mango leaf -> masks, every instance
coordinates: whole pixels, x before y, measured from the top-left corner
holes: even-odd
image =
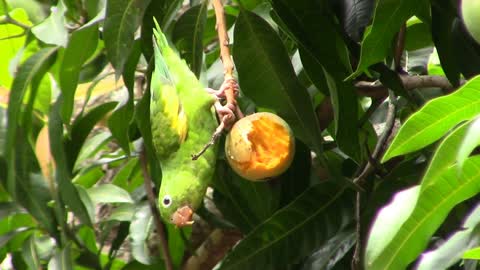
[[[40,264],[40,260],[38,254],[35,244],[35,234],[31,234],[23,244],[22,247],[22,256],[25,262],[31,270],[32,269],[39,269],[41,268]]]
[[[208,1],[203,1],[203,3],[187,10],[178,20],[175,24],[172,35],[172,39],[176,46],[182,58],[185,59],[190,68],[199,79],[203,60],[203,35],[207,18],[207,13]]]
[[[456,156],[458,149],[462,147],[463,144],[462,141],[464,137],[467,132],[468,127],[468,123],[464,123],[453,130],[441,143],[440,143],[430,161],[430,162],[422,179],[422,190],[427,186],[435,182],[442,173],[452,165],[455,164],[457,156]]]
[[[344,228],[351,220],[351,203],[343,189],[333,188],[327,184],[318,184],[308,189],[290,204],[278,211],[271,217],[252,231],[236,245],[233,249],[215,269],[221,270],[230,269],[278,269],[297,262],[302,258],[309,254],[317,247],[326,242]]]
[[[135,33],[137,29],[140,25],[145,11],[151,0],[108,0],[107,2],[106,15],[103,34],[108,57],[110,61],[115,69],[117,79],[123,72],[124,67],[133,45]]]
[[[434,99],[429,102],[417,112],[412,115],[402,126],[383,157],[382,162],[386,161],[393,157],[412,152],[430,144],[438,139],[459,122],[473,118],[480,112],[480,106],[478,106],[480,95],[480,75],[473,78],[452,94]]]
[[[467,259],[471,259],[480,260],[480,247],[477,247],[466,251],[465,252],[462,257],[462,258]]]
[[[343,12],[342,17],[345,30],[353,40],[359,42],[361,39],[366,26],[369,24],[375,8],[375,0],[346,0],[342,1],[344,5],[342,9]]]
[[[26,35],[20,36],[24,31],[21,27],[11,24],[2,24],[0,27],[0,46],[3,50],[0,50],[0,59],[3,59],[0,62],[0,86],[3,86],[9,89],[13,80],[12,75],[10,63],[17,54],[20,49],[25,45]],[[28,15],[25,10],[20,8],[16,8],[9,12],[10,17],[18,21],[27,25],[31,25]],[[12,38],[17,35],[19,37]],[[4,14],[1,11],[0,14]]]
[[[65,50],[59,73],[60,78],[59,82],[63,97],[62,111],[61,113],[63,122],[69,125],[73,109],[75,92],[79,79],[79,77],[82,66],[90,57],[95,51],[98,41],[98,34],[97,25],[95,24],[88,27],[83,27],[73,32],[69,41],[68,45]]]
[[[92,221],[87,209],[82,200],[76,188],[71,181],[71,167],[70,169],[67,162],[63,137],[63,125],[60,114],[61,98],[63,97],[60,96],[49,115],[49,124],[48,126],[50,142],[50,151],[55,161],[56,167],[55,179],[58,187],[58,191],[62,200],[85,225],[92,226]]]
[[[71,138],[67,138],[65,141],[66,156],[67,160],[66,161],[70,172],[73,168],[80,151],[88,135],[95,125],[99,121],[109,112],[116,106],[116,102],[108,102],[99,105],[92,109],[86,114],[79,117],[73,122],[71,132]]]
[[[67,246],[62,249],[57,249],[54,255],[50,260],[48,264],[48,270],[72,270],[73,268],[73,263],[71,255],[71,250],[70,246]]]
[[[480,73],[480,45],[476,41],[472,39],[469,33],[466,29],[463,23],[462,19],[458,17],[454,19],[452,31],[453,31],[452,37],[454,56],[458,66],[461,72],[465,78],[469,79],[474,76]]]
[[[460,170],[462,168],[465,161],[472,152],[480,143],[480,118],[477,118],[469,123],[468,131],[464,135],[463,140],[459,148],[457,148],[458,152],[456,158]]]
[[[432,22],[432,29],[431,31],[434,44],[437,51],[441,66],[446,76],[454,86],[458,86],[460,79],[460,70],[458,66],[453,45],[453,22],[457,16],[455,9],[450,1],[436,0],[431,4]]]
[[[239,80],[243,92],[259,106],[275,110],[291,127],[296,136],[319,152],[321,148],[320,143],[322,139],[318,123],[309,94],[296,77],[286,50],[277,34],[262,18],[249,11],[241,11],[236,24],[234,33],[235,41],[233,51],[233,55],[238,72]]]
[[[109,184],[102,184],[88,189],[88,193],[94,203],[134,203],[128,192],[121,188],[115,185]]]
[[[405,40],[405,50],[410,51],[416,50],[427,47],[433,45],[430,25],[421,21],[420,19],[414,16],[407,21],[407,26]]]
[[[125,152],[129,155],[130,153],[130,148],[129,144],[130,140],[129,135],[130,125],[133,119],[134,109],[134,89],[135,73],[141,53],[140,46],[140,41],[136,40],[133,46],[134,46],[125,66],[122,76],[126,87],[126,91],[122,88],[123,94],[119,103],[116,109],[108,119],[108,126],[114,137]]]
[[[349,77],[355,77],[359,75],[370,66],[382,61],[389,53],[390,45],[393,38],[400,28],[410,17],[414,15],[421,6],[418,0],[407,0],[399,2],[392,0],[378,0],[376,6],[372,25],[367,29],[362,42],[360,59],[356,72]],[[421,2],[426,0],[420,0]]]
[[[15,189],[16,181],[15,176],[16,172],[15,155],[15,151],[17,131],[17,123],[19,119],[22,102],[28,87],[34,80],[36,78],[42,77],[43,75],[51,65],[51,61],[56,54],[57,48],[46,48],[41,50],[26,60],[20,67],[16,74],[9,97],[8,112],[8,126],[5,143],[4,154],[8,163],[8,178],[6,182],[6,187],[10,194],[15,197],[16,196]]]
[[[178,12],[182,5],[183,0],[155,0],[150,3],[145,13],[143,20],[141,32],[142,46],[142,51],[146,59],[150,59],[153,55],[153,47],[152,38],[154,25],[153,18],[155,18],[159,24],[162,29],[167,30],[169,29]]]
[[[316,251],[303,263],[302,270],[309,270],[322,269],[329,270],[335,267],[336,263],[344,257],[348,252],[352,248],[356,241],[356,236],[355,231],[351,229],[340,232],[326,242],[321,248]]]
[[[410,192],[410,197],[397,200],[382,209],[381,213],[377,216],[368,239],[366,251],[365,269],[405,269],[423,250],[427,245],[432,235],[442,223],[454,206],[463,201],[470,198],[480,192],[480,175],[478,169],[480,165],[480,156],[467,159],[459,177],[457,167],[452,166],[439,176],[437,180],[418,192],[419,186],[412,189],[417,192]]]
[[[444,269],[454,264],[461,259],[463,253],[463,258],[473,259],[473,258],[465,256],[467,250],[480,244],[480,236],[477,234],[480,229],[480,206],[477,206],[467,217],[465,221],[456,232],[455,232],[437,248],[423,253],[415,270],[429,270]],[[480,260],[480,257],[476,258]]]
[[[130,224],[130,237],[132,248],[132,256],[138,261],[144,264],[150,265],[149,264],[153,263],[153,258],[150,256],[146,241],[149,235],[153,225],[153,219],[148,203],[144,203],[137,206],[134,215]]]
[[[59,46],[66,47],[68,42],[68,32],[66,28],[65,18],[65,14],[66,8],[63,1],[59,1],[57,6],[51,7],[51,11],[50,16],[45,19],[42,23],[38,24],[31,29],[32,32],[38,39],[47,44],[55,45]]]
[[[215,204],[227,219],[237,226],[242,232],[247,233],[271,216],[277,208],[279,203],[279,189],[275,189],[266,182],[253,182],[242,178],[233,172],[233,170],[223,161],[219,161],[216,166],[214,181],[215,191],[214,189],[213,197]]]
[[[361,157],[359,138],[357,133],[352,134],[351,130],[357,128],[358,108],[357,96],[351,83],[343,81],[351,72],[348,53],[345,44],[336,29],[337,27],[334,16],[322,2],[311,0],[301,0],[293,2],[284,0],[276,0],[271,3],[277,15],[280,26],[285,25],[285,31],[291,34],[300,48],[300,55],[306,72],[319,89],[327,85],[334,113],[335,130],[332,135],[343,152],[358,161]],[[324,77],[323,83],[318,81]]]

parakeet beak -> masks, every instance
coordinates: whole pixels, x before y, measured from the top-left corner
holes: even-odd
[[[178,227],[182,227],[192,225],[194,221],[193,220],[193,210],[188,206],[184,206],[177,209],[172,216],[172,223]]]

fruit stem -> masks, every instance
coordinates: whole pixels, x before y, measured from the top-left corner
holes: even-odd
[[[233,63],[229,47],[229,39],[225,20],[224,9],[223,5],[221,0],[213,0],[213,5],[215,13],[216,19],[216,27],[218,35],[220,50],[220,57],[222,61],[224,68],[224,80],[236,80],[233,76],[234,63]],[[230,86],[225,92],[227,103],[229,103],[236,106],[236,101],[234,91]]]

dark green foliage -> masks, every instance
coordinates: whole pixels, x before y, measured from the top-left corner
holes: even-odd
[[[435,0],[294,0],[225,0],[226,27],[230,35],[230,48],[240,89],[237,100],[244,113],[270,111],[284,118],[294,132],[296,147],[293,162],[285,173],[265,181],[252,182],[237,176],[225,161],[224,136],[220,138],[215,177],[202,206],[197,212],[194,227],[178,228],[172,225],[165,226],[167,245],[174,269],[191,269],[201,258],[205,259],[199,269],[207,269],[206,265],[220,269],[350,269],[356,248],[361,251],[357,269],[475,269],[479,255],[479,195],[480,187],[478,147],[480,140],[480,47],[465,30],[457,1]],[[153,67],[152,31],[155,18],[171,44],[205,86],[217,87],[223,82],[224,74],[217,37],[215,14],[210,1],[198,0],[65,0],[59,1],[7,0],[0,3],[0,261],[10,259],[13,269],[89,269],[116,270],[167,269],[158,240],[159,235],[146,194],[144,173],[151,175],[155,197],[162,182],[162,174],[152,142],[150,111],[150,84]],[[391,133],[384,127],[395,120]]]

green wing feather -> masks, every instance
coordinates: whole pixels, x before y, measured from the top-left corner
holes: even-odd
[[[181,207],[188,206],[193,210],[197,209],[201,202],[214,173],[218,147],[216,144],[204,152],[198,160],[193,161],[191,155],[199,152],[209,141],[218,124],[212,108],[215,99],[208,94],[188,66],[169,45],[167,40],[157,24],[154,30],[155,69],[152,76],[151,87],[152,92],[150,105],[153,141],[159,158],[162,171],[162,179],[159,194],[160,213],[165,220],[170,220],[174,212]],[[168,201],[168,206],[161,203]]]
[[[161,159],[167,158],[178,149],[181,143],[185,140],[187,133],[187,120],[186,115],[182,107],[182,104],[178,95],[175,83],[162,56],[159,46],[169,46],[164,36],[155,31],[156,40],[154,40],[155,68],[152,75],[151,88],[151,94],[150,113],[152,128],[152,134],[155,139],[153,142],[157,152],[157,156]]]

